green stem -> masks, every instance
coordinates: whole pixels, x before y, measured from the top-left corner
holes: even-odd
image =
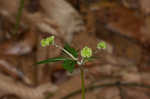
[[[82,93],[82,99],[85,99],[85,89],[84,76],[84,69],[82,68],[80,68],[81,76],[81,81]]]
[[[21,18],[24,6],[24,0],[20,0],[20,2],[17,15],[16,18],[16,22],[13,34],[16,35],[18,31]]]

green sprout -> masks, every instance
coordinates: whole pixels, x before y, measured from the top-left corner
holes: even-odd
[[[92,49],[86,46],[81,50],[81,56],[84,58],[90,58],[92,55]]]
[[[84,65],[83,67],[84,63],[85,63],[91,60],[92,56],[92,49],[86,46],[80,51],[80,56],[82,57],[80,60],[79,56],[78,51],[77,52],[74,48],[70,47],[67,43],[64,47],[64,48],[60,46],[55,43],[54,44],[54,39],[55,37],[53,36],[51,36],[46,38],[42,40],[41,39],[41,44],[43,47],[47,46],[52,45],[61,50],[66,54],[65,56],[61,56],[57,57],[49,58],[48,59],[37,62],[37,64],[46,64],[48,63],[61,61],[63,62],[62,67],[69,72],[72,73],[75,68],[76,63],[78,66],[79,64],[79,68],[81,73],[80,76],[81,74],[81,78],[82,94],[82,99],[85,99],[85,91],[84,76],[84,67],[83,69]],[[100,42],[97,44],[97,48],[100,49],[106,49],[106,46],[105,42]]]
[[[97,45],[97,49],[100,49],[98,50],[102,49],[106,49],[106,43],[103,41],[99,42]]]
[[[54,38],[56,37],[53,36],[49,36],[51,37],[48,37],[44,39],[41,40],[41,43],[42,47],[48,46],[52,44],[54,44]]]

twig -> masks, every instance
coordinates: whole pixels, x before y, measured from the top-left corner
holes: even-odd
[[[95,85],[85,88],[86,90],[85,89],[86,93],[88,91],[93,91],[95,89],[100,88],[109,87],[118,86],[118,82],[114,82],[116,83],[109,83],[105,84]],[[119,86],[133,87],[137,87],[150,88],[150,85],[141,84],[133,83],[120,83]],[[80,89],[78,90],[77,90],[61,98],[62,99],[69,99],[69,98],[78,94],[81,93],[81,89]],[[88,90],[87,91],[87,89],[88,89]]]

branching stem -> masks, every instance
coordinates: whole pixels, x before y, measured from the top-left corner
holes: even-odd
[[[68,55],[74,60],[77,61],[79,59],[76,58],[69,52],[60,46],[56,44],[53,45],[63,51]]]

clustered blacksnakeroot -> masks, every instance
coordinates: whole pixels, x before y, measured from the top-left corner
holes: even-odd
[[[81,49],[80,54],[82,58],[81,59],[80,61],[79,58],[77,57],[79,57],[78,53],[75,49],[71,47],[67,44],[64,46],[64,48],[60,46],[55,43],[55,36],[51,36],[49,37],[48,37],[44,39],[41,40],[41,44],[43,48],[44,47],[52,45],[58,48],[64,52],[65,54],[69,56],[69,58],[67,57],[58,57],[50,58],[46,60],[43,60],[39,62],[36,63],[39,64],[44,64],[52,62],[63,61],[63,65],[62,63],[63,68],[69,72],[71,72],[72,73],[75,67],[75,64],[78,64],[80,66],[81,76],[82,93],[82,99],[85,99],[85,92],[84,77],[84,72],[83,67],[84,63],[90,60],[91,60],[93,51],[92,52],[92,48],[90,48],[87,46],[85,46],[85,47]],[[97,49],[100,50],[105,50],[106,48],[106,43],[104,41],[100,41],[97,45]]]
[[[82,49],[80,53],[82,58],[79,62],[78,58],[78,54],[77,56],[78,52],[76,51],[74,50],[76,49],[69,47],[71,46],[67,45],[67,48],[63,48],[55,43],[55,36],[52,36],[48,37],[44,39],[41,40],[41,44],[43,48],[44,47],[48,46],[53,45],[58,48],[65,52],[68,56],[69,55],[72,60],[76,61],[77,64],[80,65],[82,64],[90,58],[92,57],[92,53],[93,53],[91,48],[90,48],[87,46],[86,46]],[[104,41],[100,41],[97,45],[97,49],[99,50],[103,49],[104,51],[106,48],[106,43]],[[62,61],[61,59],[60,61]]]
[[[70,58],[60,57],[58,57],[50,59],[43,61],[38,62],[38,64],[43,63],[53,62],[58,61],[64,61],[65,64],[70,65],[76,64],[81,65],[86,62],[88,62],[86,61],[92,57],[92,49],[87,46],[84,47],[80,52],[80,54],[82,58],[81,60],[78,60],[78,52],[73,48],[72,48],[68,45],[67,44],[65,48],[64,46],[64,48],[60,46],[55,43],[55,36],[51,36],[46,38],[45,38],[41,40],[41,46],[44,47],[48,46],[53,45],[58,48],[62,50],[66,54],[69,56],[70,56]],[[97,49],[99,50],[103,49],[104,51],[106,48],[106,43],[104,41],[100,41],[97,45]],[[69,68],[69,66],[63,65],[65,67],[63,68],[71,72],[74,71],[71,69],[74,69],[74,65],[72,68]],[[69,62],[68,64],[66,63]]]

